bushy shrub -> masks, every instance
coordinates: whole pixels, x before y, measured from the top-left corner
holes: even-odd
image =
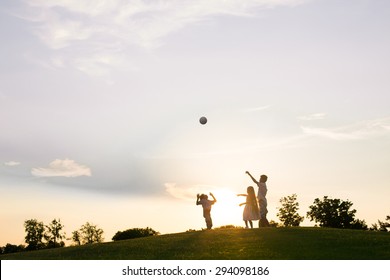
[[[228,225],[226,225],[215,228],[216,229],[241,229],[244,227],[240,226],[230,225],[232,224]]]
[[[12,253],[21,252],[25,250],[25,246],[23,245],[15,245],[8,243],[7,242],[6,246],[2,247],[0,247],[0,254],[7,254]]]
[[[115,241],[130,239],[145,237],[150,236],[154,236],[159,234],[160,233],[156,231],[151,228],[147,227],[148,228],[138,228],[128,229],[124,231],[119,231],[113,236],[112,240]]]

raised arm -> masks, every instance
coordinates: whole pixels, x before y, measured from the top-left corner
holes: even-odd
[[[246,174],[248,174],[255,184],[259,184],[258,183],[254,177],[248,172],[250,171],[246,171]]]
[[[196,205],[197,205],[201,204],[199,202],[200,196],[198,193],[197,196]]]
[[[216,201],[217,203],[217,201],[214,195],[210,192],[210,195],[213,199],[215,204]]]

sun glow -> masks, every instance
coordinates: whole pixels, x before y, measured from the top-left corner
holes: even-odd
[[[240,208],[239,204],[246,201],[244,197],[238,197],[237,194],[230,190],[224,189],[220,190],[215,190],[214,194],[217,200],[212,209],[212,214],[211,214],[213,218],[214,226],[219,227],[217,226],[229,225],[242,226],[243,222],[242,221],[242,216],[243,206]]]

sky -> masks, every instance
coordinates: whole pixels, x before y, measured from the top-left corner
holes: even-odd
[[[250,171],[256,179],[265,173],[268,177],[268,219],[278,222],[277,212],[282,197],[297,194],[300,215],[304,217],[316,198],[328,197],[351,201],[358,217],[370,226],[390,214],[390,109],[390,32],[390,2],[383,0],[154,0],[3,0],[0,9],[0,216],[0,244],[24,244],[24,220],[35,219],[48,225],[54,219],[60,219],[68,236],[88,221],[103,229],[105,241],[110,241],[116,232],[132,228],[150,227],[163,234],[205,228],[201,206],[195,206],[196,193],[214,193],[218,201],[212,208],[214,227],[231,224],[243,227],[241,198],[237,196],[253,183],[244,171]],[[209,120],[204,126],[199,123],[201,115]],[[314,226],[306,217],[302,225]]]

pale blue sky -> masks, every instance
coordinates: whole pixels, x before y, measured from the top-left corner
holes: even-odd
[[[297,193],[303,216],[316,197],[328,196],[353,201],[359,219],[365,219],[369,225],[389,215],[390,113],[390,65],[390,2],[375,0],[266,0],[214,1],[24,0],[20,1],[3,1],[0,10],[0,130],[0,194],[5,202],[1,204],[0,223],[2,227],[0,245],[24,243],[23,221],[34,217],[47,223],[60,217],[69,233],[87,221],[98,224],[105,230],[108,242],[116,231],[134,227],[151,227],[163,233],[204,227],[201,211],[193,202],[197,192],[214,191],[220,200],[213,208],[215,225],[241,224],[242,209],[237,206],[234,194],[243,192],[251,182],[244,172],[249,169],[256,177],[264,173],[268,175],[270,219],[277,220],[276,213],[280,197]],[[210,120],[204,127],[198,121],[203,114]]]

